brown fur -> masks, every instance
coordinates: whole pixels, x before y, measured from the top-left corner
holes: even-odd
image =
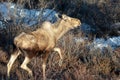
[[[71,29],[75,28],[76,27],[80,26],[81,23],[79,19],[69,17],[65,15],[62,15],[62,19],[61,19],[57,22],[53,24],[49,22],[47,22],[47,21],[43,23],[41,28],[37,29],[37,30],[32,32],[29,34],[23,32],[14,39],[14,43],[19,50],[20,50],[19,52],[12,56],[10,57],[14,57],[17,58],[17,56],[23,52],[27,54],[23,63],[20,67],[26,70],[32,75],[32,71],[27,67],[27,63],[29,63],[29,62],[37,53],[39,54],[43,54],[43,75],[44,79],[46,78],[45,75],[45,71],[46,61],[48,56],[51,50],[52,51],[57,51],[59,53],[61,60],[62,58],[62,57],[60,49],[55,47],[57,40],[61,38],[65,33]],[[15,59],[13,61],[12,58],[10,58],[10,60],[7,66],[8,66],[8,76],[10,71],[10,70],[13,63]],[[41,53],[42,52],[44,53]]]

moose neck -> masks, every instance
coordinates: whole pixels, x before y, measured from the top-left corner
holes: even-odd
[[[56,40],[60,39],[63,35],[69,31],[71,29],[67,26],[72,26],[69,24],[66,25],[66,22],[63,20],[62,19],[56,28],[55,27],[55,32]]]

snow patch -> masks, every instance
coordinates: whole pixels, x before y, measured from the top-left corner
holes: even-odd
[[[28,9],[24,9],[18,5],[16,5],[12,3],[6,3],[8,2],[4,3],[0,3],[0,12],[4,20],[5,21],[9,20],[13,20],[17,22],[15,23],[19,23],[20,21],[20,23],[25,25],[30,26],[34,25],[38,23],[42,20],[43,21],[49,21],[53,23],[57,20],[57,17],[54,15],[57,14],[56,11],[48,9],[43,9],[37,10],[33,9],[29,10]]]

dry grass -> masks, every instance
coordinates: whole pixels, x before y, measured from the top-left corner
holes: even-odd
[[[101,54],[99,50],[91,51],[89,51],[85,46],[85,44],[87,44],[90,42],[86,42],[84,45],[80,43],[76,43],[73,38],[76,36],[78,36],[81,34],[75,35],[74,34],[70,32],[68,33],[60,39],[57,45],[58,46],[62,48],[62,50],[64,58],[62,66],[59,66],[58,61],[59,63],[59,58],[58,54],[54,53],[52,53],[49,57],[47,64],[46,75],[48,80],[119,80],[120,78],[120,57],[118,52],[113,52],[109,49],[106,49],[103,54],[102,52]],[[20,66],[20,65],[24,58],[23,56],[20,56],[18,60],[14,63],[11,73],[11,75],[10,79],[13,80],[42,80],[42,63],[41,56],[38,57],[33,59],[32,60],[29,64],[28,66],[32,69],[34,74],[33,77],[30,77],[27,72],[21,69]],[[11,53],[7,53],[10,51],[5,51],[3,45],[1,45],[2,48],[0,50],[0,79],[2,80],[6,80],[8,79],[6,75],[6,65],[9,59],[8,57],[10,57],[9,54]],[[14,32],[17,33],[17,30]],[[9,40],[8,38],[7,42]],[[6,45],[6,44],[4,45],[5,47]]]

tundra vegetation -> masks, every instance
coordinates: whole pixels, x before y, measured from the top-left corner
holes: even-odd
[[[73,41],[74,36],[75,37],[80,37],[85,35],[81,32],[76,29],[70,31],[61,38],[55,46],[60,47],[60,48],[64,54],[61,54],[64,56],[62,65],[60,66],[59,67],[59,62],[60,56],[54,52],[50,54],[46,63],[46,75],[47,79],[58,80],[119,80],[120,78],[120,49],[119,47],[113,51],[109,48],[105,48],[102,52],[98,49],[98,50],[91,51],[84,45],[91,43],[92,39],[96,37],[102,37],[106,38],[112,36],[119,36],[119,34],[117,33],[119,29],[114,28],[113,25],[112,27],[110,26],[115,24],[115,23],[120,22],[120,0],[58,0],[60,1],[54,0],[1,0],[0,2],[12,2],[17,4],[21,4],[24,8],[32,9],[49,8],[68,15],[72,17],[75,17],[81,20],[81,23],[86,23],[90,25],[91,27],[96,29],[98,31],[92,33],[88,35],[91,39],[87,41],[86,40],[84,44],[82,43],[77,43]],[[9,62],[11,54],[15,52],[16,48],[13,42],[14,42],[14,38],[23,32],[28,33],[33,32],[39,28],[39,25],[38,25],[31,27],[26,27],[20,24],[18,25],[14,23],[8,22],[3,21],[4,25],[4,28],[0,29],[0,80],[8,80],[7,73],[7,63]],[[16,60],[12,66],[9,79],[12,80],[43,80],[43,68],[41,67],[43,63],[42,62],[41,56],[32,59],[28,66],[33,72],[33,77],[29,76],[28,72],[20,68],[21,65],[24,60],[24,54],[20,54],[23,56],[19,56]],[[1,16],[0,18],[1,22],[3,20]],[[119,24],[118,27],[119,28]]]

